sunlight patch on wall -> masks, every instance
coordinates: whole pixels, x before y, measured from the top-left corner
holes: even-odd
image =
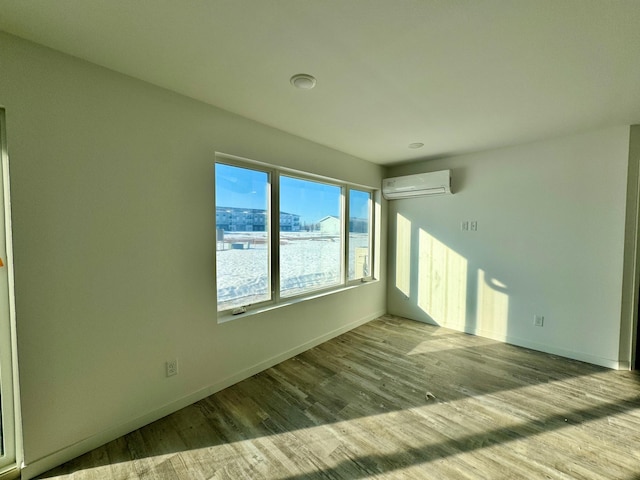
[[[480,269],[478,272],[478,292],[476,332],[482,332],[491,334],[492,338],[496,338],[502,340],[506,340],[508,327],[508,318],[509,298],[506,292],[508,287],[501,282],[488,276],[484,270]]]
[[[452,249],[422,229],[420,229],[419,234],[418,290],[418,306],[436,322],[440,324],[458,325],[465,322],[466,310],[467,260]]]
[[[406,297],[410,297],[410,284],[411,266],[410,262],[411,248],[411,221],[398,213],[396,223],[396,286]]]

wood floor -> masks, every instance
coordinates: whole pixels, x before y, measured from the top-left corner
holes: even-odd
[[[76,480],[115,479],[267,479],[290,480],[313,479],[607,479],[640,480],[640,376],[634,372],[614,371],[386,315],[68,463],[39,477]]]

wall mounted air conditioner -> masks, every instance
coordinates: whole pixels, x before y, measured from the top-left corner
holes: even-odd
[[[384,179],[382,185],[383,196],[389,200],[415,197],[422,196],[451,194],[451,170],[443,170],[434,172],[417,174],[397,177]]]

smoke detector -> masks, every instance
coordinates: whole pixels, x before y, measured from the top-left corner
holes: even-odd
[[[309,90],[315,87],[316,83],[316,79],[312,75],[306,74],[296,74],[291,77],[290,82],[293,86],[300,89]]]

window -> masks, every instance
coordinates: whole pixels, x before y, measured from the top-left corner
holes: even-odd
[[[270,244],[268,240],[270,182],[268,173],[251,169],[218,163],[215,167],[216,231],[216,262],[218,310],[227,310],[245,305],[263,302],[271,299],[271,291]]]
[[[372,278],[373,227],[373,192],[346,184],[282,170],[259,164],[218,155],[215,166],[216,254],[217,299],[219,312],[229,312],[239,308],[272,304],[323,291],[327,291]]]
[[[372,249],[371,244],[371,234],[372,200],[370,192],[354,189],[349,190],[349,265],[349,280],[366,278],[370,276],[370,270],[371,262],[370,258]]]
[[[320,289],[342,284],[342,254],[343,250],[341,202],[343,190],[339,186],[282,175],[280,179],[280,205],[281,209],[280,238],[280,297],[289,297]],[[300,219],[297,229],[292,229],[290,225],[283,223],[283,215],[290,215]]]

